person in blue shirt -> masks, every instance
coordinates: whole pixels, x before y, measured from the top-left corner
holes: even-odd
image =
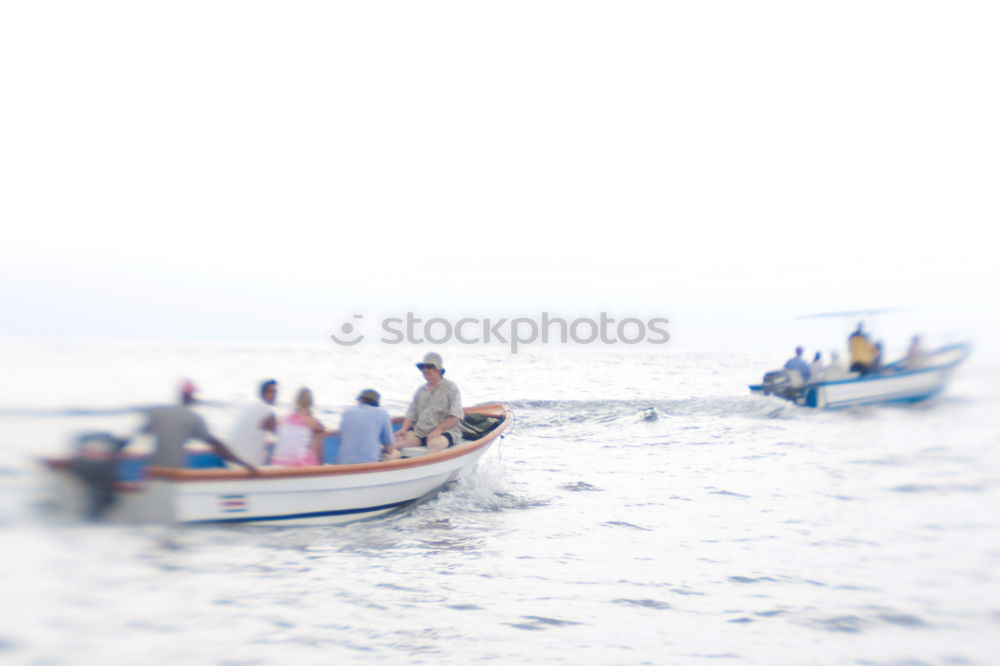
[[[365,389],[357,397],[358,404],[346,410],[342,417],[340,428],[340,443],[335,464],[348,464],[380,461],[384,447],[392,443],[392,430],[390,417],[387,411],[379,406],[381,395],[373,389]]]
[[[804,382],[808,382],[810,378],[810,371],[808,363],[803,358],[804,347],[798,346],[795,351],[795,356],[787,361],[784,366],[784,369],[798,371],[801,375]]]

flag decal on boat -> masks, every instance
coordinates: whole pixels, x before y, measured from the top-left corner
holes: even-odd
[[[247,501],[245,495],[223,495],[219,497],[219,503],[221,511],[225,513],[230,513],[245,512],[247,509]]]

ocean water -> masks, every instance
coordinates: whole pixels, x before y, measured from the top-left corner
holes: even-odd
[[[177,378],[190,377],[202,386],[202,413],[222,439],[258,381],[273,376],[281,382],[280,407],[285,408],[299,385],[314,389],[323,421],[330,426],[361,387],[378,388],[391,412],[400,413],[421,380],[413,364],[426,349],[155,341],[11,342],[0,353],[7,380],[0,389],[0,662],[7,664],[324,664],[337,663],[764,664],[955,665],[1000,663],[1000,423],[996,363],[974,355],[940,398],[919,406],[818,412],[747,394],[746,385],[785,359],[764,353],[735,354],[635,348],[534,348],[515,356],[491,347],[442,349],[449,377],[459,383],[466,404],[503,400],[515,411],[516,424],[471,475],[423,502],[379,519],[336,527],[205,527],[88,525],[50,513],[45,502],[48,478],[36,458],[64,450],[74,432],[97,429],[126,432],[138,422],[134,408],[169,400]]]

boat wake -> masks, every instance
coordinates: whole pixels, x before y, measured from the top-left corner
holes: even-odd
[[[771,419],[786,419],[807,416],[808,412],[777,398],[763,398],[759,396],[734,396],[726,397],[692,398],[669,400],[545,401],[535,400],[514,402],[511,406],[517,412],[520,425],[533,430],[559,429],[576,425],[611,424],[656,424],[668,421],[673,417],[705,417]]]

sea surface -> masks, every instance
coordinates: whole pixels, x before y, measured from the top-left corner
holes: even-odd
[[[46,500],[49,479],[36,459],[66,450],[74,433],[91,430],[131,431],[143,406],[171,401],[177,380],[189,376],[202,388],[201,412],[223,440],[259,381],[272,376],[280,382],[279,409],[285,411],[299,386],[313,388],[322,420],[331,428],[361,388],[378,388],[392,414],[400,414],[422,379],[413,365],[428,348],[299,344],[150,341],[7,341],[0,353],[0,551],[0,663],[7,664],[393,664],[846,664],[890,666],[1000,664],[1000,364],[976,353],[957,373],[946,393],[926,405],[819,412],[748,394],[746,385],[785,360],[770,353],[727,353],[615,347],[535,347],[513,356],[503,347],[439,348],[466,404],[506,401],[517,415],[514,425],[473,474],[421,503],[371,521],[331,527],[92,525],[54,513]]]

